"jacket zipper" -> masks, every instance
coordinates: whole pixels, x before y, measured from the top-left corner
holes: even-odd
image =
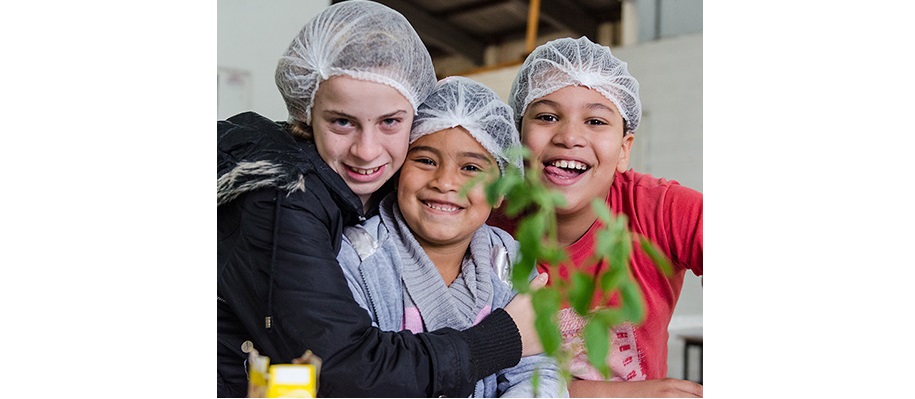
[[[364,273],[364,269],[361,267],[359,268],[360,274],[363,280],[363,284],[366,289],[365,291],[369,301],[372,309],[374,313],[375,324],[377,324],[380,328],[380,321],[378,315],[379,313],[376,307],[376,305],[372,297],[371,291],[368,284],[367,285],[367,280]]]

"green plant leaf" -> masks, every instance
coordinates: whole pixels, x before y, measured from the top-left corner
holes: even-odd
[[[513,289],[521,293],[527,293],[530,289],[529,284],[530,276],[535,265],[533,261],[528,261],[528,258],[524,257],[520,257],[512,267],[511,278]]]
[[[508,184],[504,181],[507,179],[503,177],[503,178],[496,182],[485,187],[485,191],[487,202],[491,207],[494,207],[499,198],[504,195],[505,185]]]
[[[621,286],[620,292],[623,305],[621,308],[624,316],[628,320],[636,324],[640,323],[644,316],[644,311],[642,294],[640,288],[635,283],[630,280]]]
[[[590,318],[583,330],[583,335],[588,359],[590,364],[600,371],[604,378],[608,378],[610,371],[606,361],[607,356],[609,349],[609,327],[599,318]]]
[[[618,267],[610,266],[600,277],[600,285],[602,290],[608,294],[618,290],[623,282],[626,275],[622,267]]]
[[[641,247],[653,262],[662,272],[665,276],[670,277],[673,273],[673,269],[669,260],[659,248],[652,241],[645,237],[639,236]]]
[[[556,279],[547,287],[531,292],[529,288],[529,278],[536,264],[556,265],[568,261],[568,254],[564,247],[557,243],[556,208],[566,205],[565,197],[557,191],[548,189],[540,178],[540,169],[527,167],[523,175],[511,167],[498,179],[486,183],[486,195],[491,204],[504,196],[505,206],[500,210],[510,217],[519,217],[514,236],[521,246],[512,273],[512,281],[517,291],[530,293],[535,313],[535,327],[546,354],[557,360],[563,376],[570,378],[569,363],[572,356],[561,349],[562,338],[558,325],[558,314],[562,303],[569,303],[574,310],[588,321],[583,331],[589,361],[606,377],[610,375],[609,367],[605,363],[611,340],[610,327],[629,321],[640,322],[644,317],[645,311],[641,288],[631,279],[630,263],[634,242],[633,234],[628,227],[628,218],[621,214],[614,215],[603,199],[596,199],[590,203],[602,226],[595,238],[595,248],[592,261],[603,262],[596,276],[574,271],[569,280]],[[641,239],[639,244],[660,269],[670,270],[669,263],[656,246]],[[614,308],[590,308],[597,289],[601,297],[619,293],[621,301],[619,306]],[[531,165],[530,152],[524,149],[522,153],[527,165]]]
[[[575,270],[571,277],[571,287],[568,292],[570,302],[574,310],[580,315],[586,315],[589,311],[594,292],[594,282],[592,277],[585,273]]]
[[[552,265],[558,265],[564,262],[568,259],[567,252],[565,249],[554,245],[544,245],[540,251],[540,257],[543,262]]]
[[[557,325],[554,319],[558,313],[560,306],[560,296],[556,289],[549,287],[545,287],[532,292],[532,302],[535,313],[535,328],[541,341],[545,353],[550,356],[555,356],[560,348],[561,340],[561,334]]]
[[[540,382],[540,367],[535,367],[532,374],[531,389],[532,387],[533,397],[536,398],[540,396],[538,394]]]
[[[517,192],[513,190],[514,191],[509,192],[505,199],[506,203],[505,211],[506,215],[511,216],[515,216],[519,214],[530,206],[531,202],[527,196],[517,194]]]
[[[516,238],[519,242],[532,247],[533,248],[539,248],[542,239],[546,231],[547,220],[544,214],[537,213],[526,217],[519,222],[516,229]]]
[[[591,206],[597,216],[605,225],[610,225],[612,217],[610,210],[604,200],[597,198],[591,201]]]
[[[604,308],[600,308],[602,309],[596,310],[592,313],[592,317],[600,319],[606,326],[616,326],[628,320],[620,309]]]
[[[477,185],[486,184],[486,180],[490,177],[488,173],[484,173],[476,176],[472,178],[460,187],[459,194],[462,198],[466,198],[469,192],[474,189]]]
[[[550,195],[548,197],[554,209],[557,207],[562,207],[566,205],[566,201],[564,196],[560,193],[555,191],[550,191]]]

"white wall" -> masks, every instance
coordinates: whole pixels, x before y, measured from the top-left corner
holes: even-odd
[[[626,0],[627,3],[634,5],[634,10],[636,14],[636,26],[634,27],[637,32],[638,38],[637,42],[645,42],[653,40],[673,37],[681,35],[702,33],[703,0]]]
[[[702,34],[653,41],[632,46],[615,49],[614,53],[628,63],[630,72],[639,80],[643,114],[642,120],[636,136],[631,167],[638,171],[644,171],[653,175],[679,181],[683,185],[702,191],[702,94]]]
[[[268,3],[246,0],[220,0],[217,4],[217,66],[219,71],[233,72],[234,82],[248,83],[249,90],[230,83],[220,82],[220,100],[217,109],[217,119],[224,119],[240,112],[252,110],[274,120],[287,120],[287,112],[274,80],[274,73],[277,61],[303,26],[314,16],[330,4],[330,0],[272,0]],[[246,72],[251,81],[244,82]],[[221,78],[230,76],[221,73]]]

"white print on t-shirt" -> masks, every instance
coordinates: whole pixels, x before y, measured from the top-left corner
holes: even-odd
[[[645,380],[646,376],[641,366],[641,360],[636,342],[635,329],[633,325],[626,323],[610,330],[611,343],[606,361],[611,371],[609,381],[640,381]],[[581,331],[584,326],[584,320],[572,308],[567,308],[560,311],[560,330],[563,340],[563,350],[572,355],[570,363],[570,371],[574,377],[587,380],[605,380],[599,371],[592,366],[588,360]]]

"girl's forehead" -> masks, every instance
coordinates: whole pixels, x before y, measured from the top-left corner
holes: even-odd
[[[474,154],[484,154],[486,158],[494,159],[493,155],[486,150],[468,130],[459,125],[454,127],[443,129],[417,138],[411,145],[411,150],[428,150],[443,154],[454,154],[462,156],[477,156]]]
[[[528,108],[532,108],[542,106],[557,108],[587,108],[597,110],[605,110],[615,114],[620,114],[618,108],[614,102],[602,93],[594,89],[588,87],[575,85],[576,86],[566,86],[550,93],[531,102]]]

